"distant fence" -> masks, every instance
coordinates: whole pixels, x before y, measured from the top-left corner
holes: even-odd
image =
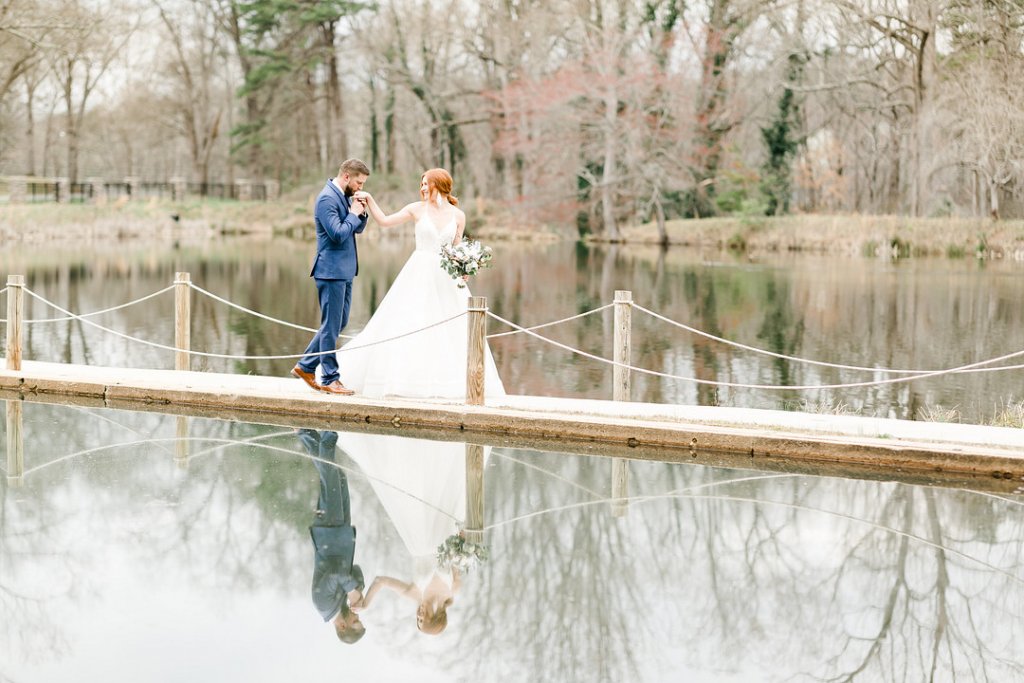
[[[177,178],[166,181],[146,181],[131,177],[117,182],[100,178],[88,178],[80,182],[71,183],[67,178],[23,176],[0,177],[0,203],[96,203],[157,198],[178,201],[193,197],[246,201],[264,201],[278,198],[280,193],[279,184],[272,180],[254,181],[242,179],[229,183],[196,183]]]

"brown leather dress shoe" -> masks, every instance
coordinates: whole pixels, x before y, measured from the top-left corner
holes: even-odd
[[[314,373],[310,373],[303,370],[297,364],[291,371],[291,375],[303,380],[306,384],[315,390],[319,391],[323,388],[317,383]]]
[[[336,380],[328,385],[320,385],[320,390],[324,392],[339,395],[343,395],[347,396],[355,393],[353,390],[346,388],[340,381]]]

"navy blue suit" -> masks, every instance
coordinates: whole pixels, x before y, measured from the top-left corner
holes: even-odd
[[[299,429],[297,434],[302,446],[315,458],[314,463],[319,474],[320,488],[315,520],[309,529],[314,548],[314,567],[312,583],[312,601],[325,622],[331,620],[343,607],[347,608],[347,592],[365,587],[362,569],[354,563],[356,530],[351,521],[349,492],[345,473],[337,465],[335,458],[338,433],[331,431],[318,432],[311,429]]]
[[[355,235],[363,231],[367,223],[367,215],[360,216],[350,213],[350,199],[330,179],[317,197],[314,214],[317,238],[317,249],[310,275],[316,283],[321,313],[320,328],[306,349],[297,366],[305,372],[314,373],[319,364],[322,369],[321,384],[328,385],[338,379],[338,364],[335,352],[340,331],[347,325],[351,302],[352,279],[358,274],[358,259]]]

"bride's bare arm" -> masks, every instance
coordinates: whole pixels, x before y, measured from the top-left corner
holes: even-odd
[[[409,598],[415,601],[419,600],[418,592],[413,584],[409,584],[394,578],[385,576],[379,576],[375,578],[362,601],[361,607],[365,609],[373,600],[382,588],[388,588],[399,594]]]
[[[354,195],[357,198],[364,195],[368,202],[367,207],[370,214],[378,225],[383,228],[395,227],[409,221],[414,221],[416,218],[413,209],[419,202],[408,204],[397,212],[387,216],[369,193],[359,192]]]
[[[456,209],[456,219],[457,227],[456,234],[453,240],[453,245],[459,244],[462,240],[465,228],[466,220],[466,216],[464,212],[457,208]]]

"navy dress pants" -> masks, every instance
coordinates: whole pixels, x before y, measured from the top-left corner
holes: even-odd
[[[303,358],[297,364],[305,372],[314,373],[318,365],[322,368],[320,383],[327,386],[339,378],[337,357],[335,353],[338,337],[348,322],[352,292],[352,280],[341,280],[315,279],[321,312],[321,323],[318,331],[305,350]]]

